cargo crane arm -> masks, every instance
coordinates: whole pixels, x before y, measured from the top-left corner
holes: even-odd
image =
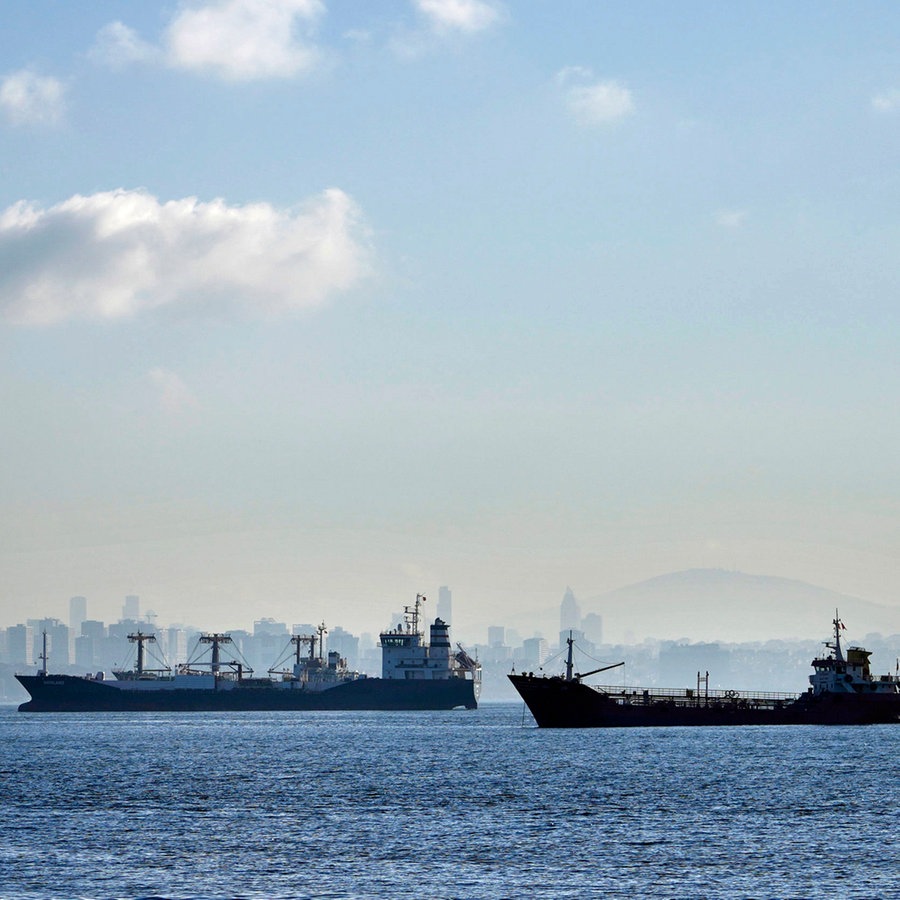
[[[579,679],[587,677],[605,671],[619,667],[624,665],[624,661],[602,667],[583,673],[575,673],[574,678]]]

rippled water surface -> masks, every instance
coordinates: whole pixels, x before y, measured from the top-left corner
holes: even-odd
[[[785,897],[900,898],[900,852],[897,848],[899,728],[740,728],[541,731],[516,706],[500,705],[450,713],[21,714],[0,710],[0,898],[334,898],[655,897],[664,898]]]

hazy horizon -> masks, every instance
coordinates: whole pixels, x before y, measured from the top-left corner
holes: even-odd
[[[900,607],[883,605],[799,581],[720,569],[700,569],[669,573],[594,596],[575,596],[581,616],[600,615],[604,644],[633,646],[654,641],[718,642],[743,644],[773,641],[825,640],[831,635],[833,612],[838,611],[846,630],[843,635],[849,643],[858,643],[874,633],[887,637],[900,634]],[[163,616],[143,597],[139,597],[140,620],[151,620],[158,627],[182,626],[203,631],[254,631],[254,622],[267,619],[284,622],[289,631],[297,624],[323,622],[331,630],[337,625],[357,636],[367,633],[372,636],[399,623],[405,606],[411,609],[416,599],[371,608],[364,619],[353,619],[344,608],[328,604],[247,608],[239,616],[229,611],[204,622],[176,614],[174,618]],[[534,636],[544,637],[552,647],[560,634],[560,592],[555,604],[522,609],[508,618],[480,609],[473,598],[459,597],[452,590],[451,638],[469,644],[488,644],[487,629],[498,625],[506,628],[512,646]],[[87,597],[87,618],[112,623],[124,617],[123,598],[99,603]],[[56,618],[68,624],[69,598],[28,614],[31,619]],[[421,623],[432,622],[437,614],[437,590],[427,593],[421,605]],[[0,622],[0,628],[24,622],[25,616],[17,622]]]
[[[229,626],[264,615],[289,622],[338,616],[357,631],[375,632],[418,593],[451,585],[462,630],[549,616],[567,584],[588,599],[684,569],[725,569],[795,580],[900,609],[900,480],[898,192],[894,147],[900,137],[900,70],[892,44],[900,9],[888,1],[855,6],[811,4],[517,4],[495,0],[206,0],[77,4],[9,0],[0,37],[0,392],[4,462],[0,476],[0,622],[55,614],[77,593],[108,615],[131,593],[165,620]]]

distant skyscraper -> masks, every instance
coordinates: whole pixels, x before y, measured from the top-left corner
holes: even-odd
[[[590,613],[585,615],[582,621],[582,627],[587,639],[594,644],[598,645],[603,643],[603,638],[602,615],[595,613]]]
[[[15,665],[33,665],[34,659],[33,647],[34,643],[33,627],[21,624],[7,628],[7,652],[10,662]]]
[[[491,647],[503,646],[505,642],[505,630],[504,626],[488,626],[488,645]]]
[[[165,633],[165,642],[166,646],[165,650],[167,661],[170,666],[174,666],[187,660],[188,644],[188,639],[187,634],[183,629],[175,627],[169,627]]]
[[[95,642],[95,644],[99,644],[106,636],[106,628],[103,622],[98,620],[89,620],[85,619],[81,625],[80,631],[81,635],[92,638]]]
[[[336,651],[346,661],[349,668],[358,669],[359,645],[359,638],[345,630],[340,626],[334,626],[327,635],[326,648],[328,652]]]
[[[522,660],[523,664],[529,667],[541,667],[549,655],[549,650],[547,641],[542,638],[535,637],[524,640],[522,644]]]
[[[443,621],[452,626],[452,595],[449,586],[440,586],[436,610],[436,616],[441,618]]]
[[[72,596],[69,601],[69,627],[75,635],[80,635],[81,623],[87,619],[87,601],[85,597],[81,596]]]
[[[266,636],[280,636],[289,634],[286,623],[282,622],[278,622],[272,618],[265,618],[254,621],[253,637]]]
[[[560,608],[560,632],[571,630],[580,630],[582,625],[581,613],[579,605],[571,588],[567,586]]]
[[[75,648],[75,665],[80,668],[89,670],[94,669],[96,654],[93,638],[82,635],[75,638],[74,644]]]
[[[58,667],[71,665],[72,660],[73,634],[69,627],[56,618],[46,618],[38,620],[28,620],[28,625],[32,627],[33,639],[33,649],[32,658],[37,660],[43,651],[43,635],[47,634],[47,650],[53,664]]]
[[[136,595],[127,595],[124,600],[123,613],[122,618],[128,620],[136,621],[140,619],[140,598]]]

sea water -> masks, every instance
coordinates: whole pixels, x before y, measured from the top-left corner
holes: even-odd
[[[687,898],[900,898],[898,751],[900,730],[897,726],[538,730],[517,703],[441,713],[20,714],[9,708],[0,711],[0,898]]]

